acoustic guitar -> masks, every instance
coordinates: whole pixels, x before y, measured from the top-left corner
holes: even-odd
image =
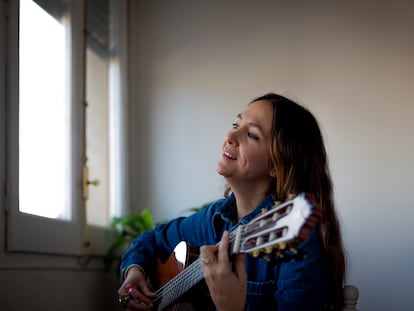
[[[270,210],[265,210],[246,224],[239,226],[230,232],[229,255],[245,253],[273,262],[289,260],[293,258],[299,258],[304,256],[295,247],[308,238],[312,230],[319,223],[322,211],[315,203],[312,197],[305,193],[303,193],[281,204],[276,204]],[[205,284],[197,249],[187,244],[183,241],[178,244],[169,258],[165,263],[158,262],[156,283],[160,286],[156,292],[153,310],[178,310],[182,311],[193,310],[216,310],[209,297],[207,286]]]

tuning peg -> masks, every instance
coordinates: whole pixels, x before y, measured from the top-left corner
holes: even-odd
[[[289,250],[293,255],[297,255],[299,253],[298,250],[293,247],[290,247]]]
[[[271,254],[273,251],[273,247],[266,247],[264,250],[265,253],[267,254]]]
[[[274,203],[274,207],[276,207],[280,205],[281,205],[282,202],[280,201],[275,201]]]
[[[265,214],[268,210],[267,208],[262,208],[261,210],[261,214]]]
[[[280,258],[281,259],[283,259],[285,256],[282,252],[278,251],[276,251],[276,256]]]
[[[287,195],[287,200],[292,200],[296,195],[291,193]]]
[[[279,249],[281,250],[285,250],[287,247],[287,243],[283,242],[281,242],[278,246]]]

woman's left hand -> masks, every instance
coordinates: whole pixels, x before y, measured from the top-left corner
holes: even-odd
[[[234,256],[234,270],[232,270],[229,258],[229,232],[225,230],[219,245],[209,246],[202,246],[200,249],[200,262],[211,297],[217,309],[221,311],[240,311],[245,310],[246,300],[247,280],[247,276],[245,268],[244,254],[239,254]]]

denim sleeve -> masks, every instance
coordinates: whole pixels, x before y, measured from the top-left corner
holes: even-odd
[[[308,240],[302,243],[299,248],[305,250],[306,258],[292,261],[281,264],[279,270],[279,274],[275,296],[278,306],[278,311],[285,311],[289,310],[304,311],[323,310],[326,302],[326,274],[324,262],[321,253],[321,248],[319,240],[318,230],[316,228],[312,233]]]
[[[152,230],[143,233],[132,242],[128,250],[122,255],[120,268],[121,278],[123,278],[125,270],[131,265],[136,264],[141,266],[151,279],[155,274],[155,265],[157,258],[164,262],[173,251],[175,247],[180,241],[184,241],[196,247],[207,244],[214,244],[217,242],[211,220],[214,210],[214,203],[213,205],[198,212],[190,216],[177,218],[165,224],[159,225]]]

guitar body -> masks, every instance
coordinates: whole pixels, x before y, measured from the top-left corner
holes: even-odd
[[[167,261],[163,263],[159,260],[157,262],[156,288],[160,288],[168,282],[173,279],[193,262],[199,258],[198,249],[184,242],[180,242],[175,248],[174,251],[167,260]],[[165,309],[159,309],[155,306],[154,310],[161,311],[161,310],[176,311],[208,311],[215,310],[215,307],[210,298],[207,285],[205,283],[202,279],[198,284],[190,289],[171,306]]]

